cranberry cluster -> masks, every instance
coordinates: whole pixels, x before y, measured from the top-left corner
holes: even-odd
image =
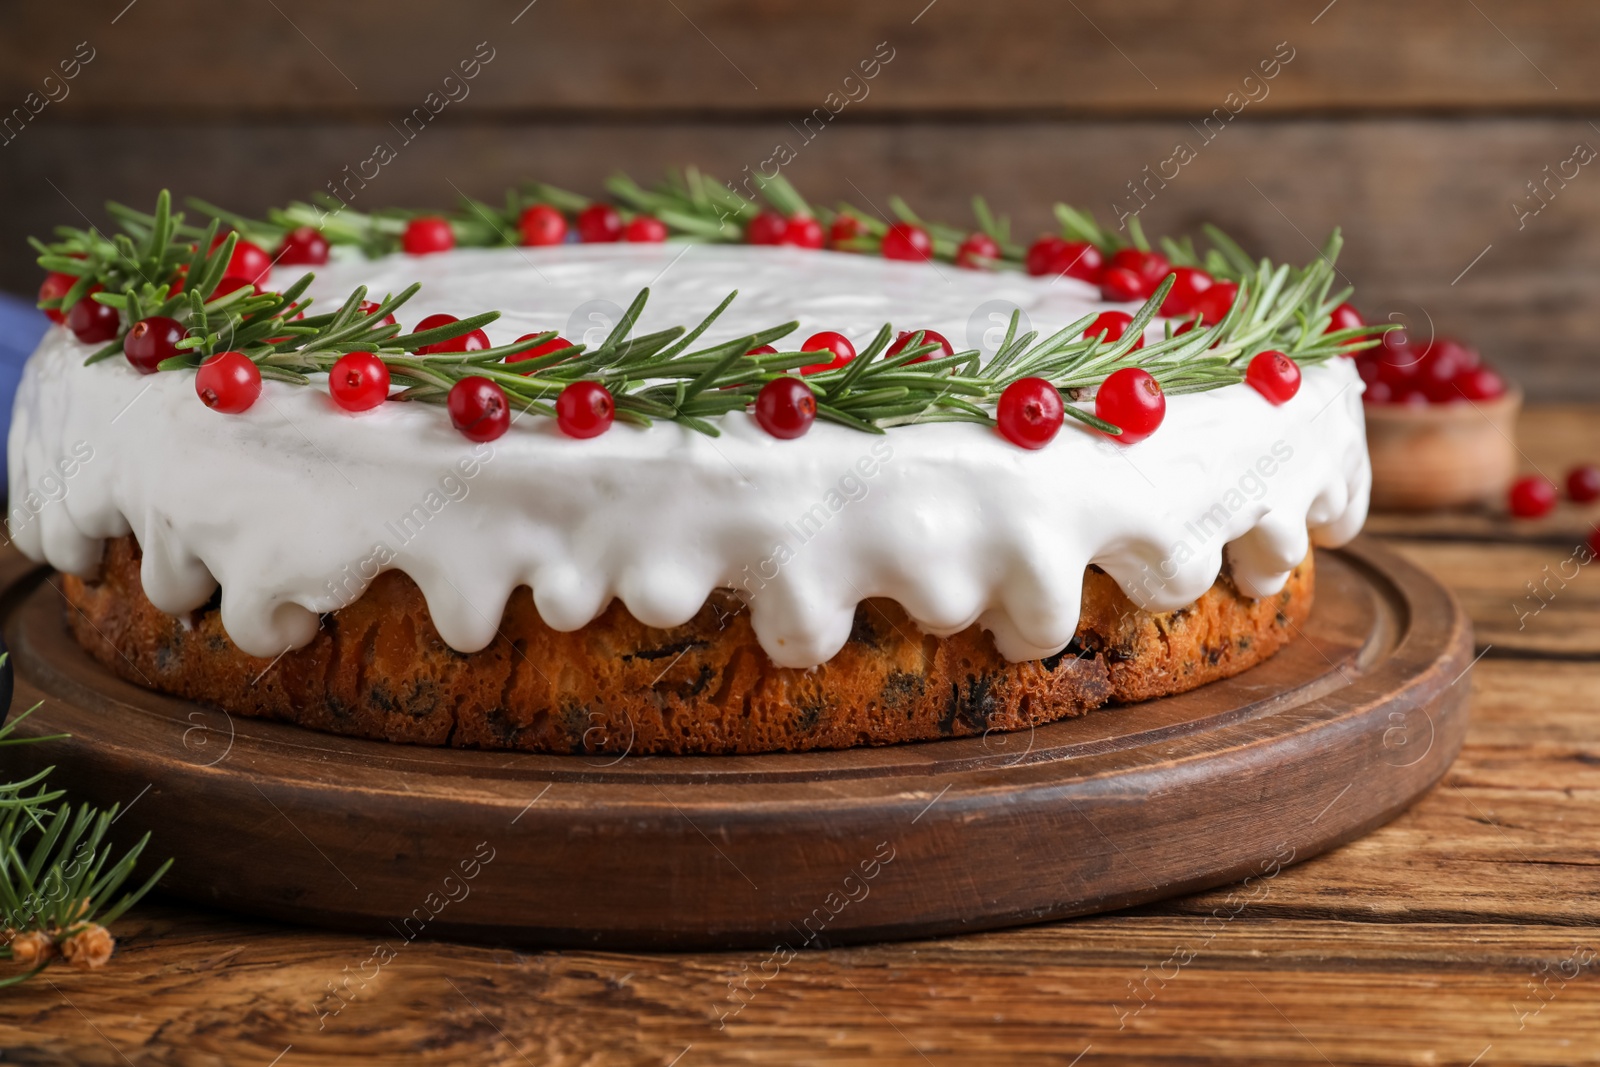
[[[1483,363],[1477,351],[1456,340],[1441,337],[1422,344],[1411,344],[1403,330],[1383,334],[1382,344],[1355,354],[1357,367],[1367,387],[1364,398],[1366,403],[1382,405],[1393,404],[1422,407],[1431,404],[1492,400],[1505,394],[1506,386],[1502,376]]]
[[[1558,499],[1558,491],[1555,485],[1541,475],[1530,475],[1517,479],[1508,492],[1508,509],[1513,516],[1520,518],[1539,518],[1552,511]],[[1574,466],[1567,474],[1566,487],[1568,498],[1575,503],[1586,504],[1600,500],[1600,467],[1587,463]],[[1596,530],[1593,541],[1600,553],[1600,530]]]
[[[1159,252],[1127,248],[1116,251],[1108,258],[1096,245],[1049,235],[1040,238],[1028,248],[1023,265],[1031,276],[1068,276],[1098,286],[1104,299],[1117,302],[1143,301],[1151,297],[1170,274],[1175,280],[1159,310],[1162,316],[1173,318],[1195,317],[1201,324],[1209,326],[1220,322],[1232,307],[1238,292],[1238,284],[1216,279],[1201,269],[1185,266],[1175,267]]]

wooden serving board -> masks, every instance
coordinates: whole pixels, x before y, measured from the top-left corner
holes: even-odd
[[[1469,623],[1447,590],[1395,554],[1364,538],[1345,550],[1319,551],[1317,603],[1303,634],[1272,659],[1240,676],[1187,693],[1012,734],[838,752],[731,757],[554,756],[421,748],[347,739],[237,717],[145,691],[113,677],[78,647],[66,629],[54,575],[9,553],[0,558],[0,617],[17,672],[17,707],[44,702],[23,732],[72,734],[39,747],[0,748],[1,762],[56,763],[52,781],[101,804],[123,803],[118,832],[156,831],[151,853],[177,859],[162,888],[190,900],[293,921],[386,932],[387,942],[439,936],[535,945],[635,948],[767,947],[776,953],[818,945],[976,930],[1109,910],[1246,878],[1253,884],[1388,821],[1441,777],[1463,742],[1473,644]]]

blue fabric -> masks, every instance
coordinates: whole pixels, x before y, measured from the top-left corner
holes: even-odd
[[[4,496],[5,447],[10,425],[14,398],[24,363],[51,324],[46,316],[34,306],[34,300],[0,292],[0,497]]]

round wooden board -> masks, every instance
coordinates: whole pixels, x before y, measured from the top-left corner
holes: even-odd
[[[1303,633],[1274,658],[1240,676],[1187,693],[1012,734],[848,751],[733,757],[552,756],[421,748],[331,737],[287,725],[243,719],[142,690],[117,679],[80,650],[66,629],[54,575],[9,553],[0,558],[0,611],[17,672],[17,707],[44,702],[23,733],[70,732],[71,739],[0,751],[6,761],[55,762],[54,782],[100,804],[123,803],[118,831],[155,830],[154,855],[176,857],[164,889],[197,901],[294,921],[377,931],[391,947],[421,935],[539,945],[632,948],[799,947],[969,931],[1109,910],[1254,876],[1258,880],[1386,822],[1441,777],[1463,742],[1472,646],[1470,624],[1445,588],[1391,552],[1364,538],[1342,551],[1318,550],[1316,607]]]

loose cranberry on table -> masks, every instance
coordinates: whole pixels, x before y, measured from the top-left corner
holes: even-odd
[[[324,235],[313,227],[303,226],[289,231],[282,240],[276,258],[279,265],[324,265],[329,261],[330,245]]]
[[[475,375],[460,379],[450,390],[446,399],[446,407],[454,427],[471,441],[484,442],[498,438],[507,431],[510,421],[510,404],[504,391],[499,385],[484,377]]]
[[[114,339],[120,330],[120,314],[116,309],[92,299],[92,295],[87,294],[72,305],[68,313],[66,324],[80,343],[88,344],[101,344]],[[97,285],[90,293],[99,290]]]
[[[974,233],[966,238],[958,248],[955,258],[956,265],[965,269],[978,270],[989,269],[1000,256],[1000,250],[997,243],[985,233]]]
[[[130,364],[143,374],[155,373],[159,369],[158,364],[164,360],[181,354],[176,344],[188,336],[187,330],[175,319],[164,316],[152,316],[141,320],[132,326],[124,339],[124,354]]]
[[[547,204],[535,204],[524,209],[519,216],[518,224],[522,245],[536,247],[564,244],[568,230],[566,219],[561,212]]]
[[[1247,367],[1246,382],[1272,404],[1281,405],[1294,397],[1300,388],[1301,372],[1298,365],[1283,352],[1275,350],[1266,350],[1255,355]]]
[[[339,358],[329,370],[329,393],[338,406],[352,412],[366,411],[378,406],[387,400],[390,384],[390,373],[387,367],[375,354],[368,352],[350,352]]]
[[[927,344],[937,344],[940,350],[919,356],[908,361],[907,366],[931,360],[954,355],[953,345],[941,334],[933,330],[902,331],[886,351],[886,358],[896,356],[910,347],[920,347]]]
[[[1096,416],[1122,429],[1121,435],[1112,438],[1123,444],[1132,444],[1143,440],[1155,432],[1164,420],[1165,402],[1164,394],[1159,385],[1149,373],[1137,367],[1125,367],[1111,374],[1098,388],[1095,401]]]
[[[1086,339],[1100,337],[1101,343],[1115,343],[1122,340],[1133,318],[1130,314],[1115,310],[1109,310],[1099,314],[1082,335]],[[1132,348],[1136,350],[1145,346],[1142,334]]]
[[[582,439],[595,437],[609,429],[614,420],[614,398],[602,384],[592,381],[577,381],[566,386],[558,396],[556,406],[558,427],[567,436]]]
[[[455,247],[455,237],[452,227],[446,219],[436,216],[425,216],[412,219],[407,224],[402,237],[402,247],[405,252],[416,255],[429,254],[447,251]]]
[[[1590,503],[1600,498],[1600,468],[1592,464],[1582,464],[1572,468],[1568,473],[1566,481],[1568,495],[1571,500],[1580,503]]]
[[[1536,518],[1546,515],[1554,508],[1557,498],[1556,487],[1542,476],[1530,475],[1518,479],[1512,484],[1508,496],[1509,509],[1512,515],[1521,518]]]
[[[609,204],[596,202],[583,209],[577,216],[576,226],[580,239],[587,243],[605,243],[618,241],[623,235],[623,222],[617,210]]]
[[[882,241],[881,253],[885,259],[904,261],[925,261],[931,258],[933,253],[932,241],[927,231],[916,225],[904,222],[899,222],[890,226]]]
[[[262,384],[259,368],[241,352],[227,351],[209,356],[196,371],[196,393],[208,408],[225,414],[237,414],[249,409],[260,395]]]
[[[813,335],[802,344],[800,351],[808,353],[814,352],[833,356],[830,360],[801,367],[801,374],[806,375],[841,368],[855,358],[856,352],[852,343],[842,334],[832,331],[825,331]]]
[[[754,409],[754,416],[758,424],[768,433],[780,439],[796,439],[808,432],[816,418],[816,396],[803,381],[792,377],[781,377],[768,382],[762,387],[757,396]]]
[[[1159,310],[1161,315],[1171,317],[1186,315],[1195,309],[1196,300],[1214,286],[1214,279],[1205,271],[1194,268],[1180,266],[1173,269],[1171,273],[1174,278],[1174,282]]]
[[[492,347],[485,333],[480,329],[475,329],[445,340],[422,346],[415,350],[418,355],[478,351],[482,351]],[[456,316],[442,313],[428,316],[420,322],[412,332],[418,333],[443,327],[459,321]]]
[[[997,404],[996,421],[999,432],[1013,443],[1031,450],[1042,448],[1056,436],[1064,422],[1064,404],[1059,391],[1046,379],[1031,377],[1014,381],[1004,389]]]

